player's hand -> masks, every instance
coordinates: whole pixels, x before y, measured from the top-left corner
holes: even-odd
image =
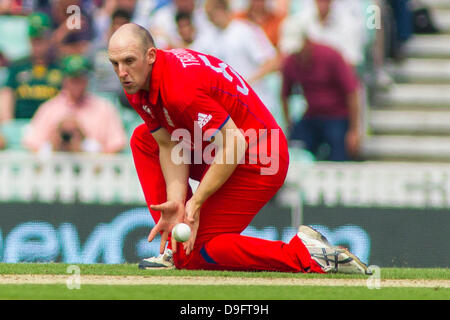
[[[190,226],[191,230],[191,235],[188,241],[182,244],[187,256],[193,251],[197,233],[199,225],[200,212],[201,204],[197,202],[193,196],[186,204],[185,209],[186,214],[184,222]]]
[[[185,213],[184,208],[184,204],[180,202],[172,201],[168,201],[158,205],[151,205],[150,209],[157,211],[161,211],[161,217],[158,222],[155,226],[151,231],[148,237],[148,241],[150,242],[160,233],[162,233],[161,236],[160,253],[163,254],[165,249],[169,233],[171,232],[173,228],[176,224],[184,221]],[[177,244],[176,240],[172,236],[172,251],[176,252],[176,248]]]

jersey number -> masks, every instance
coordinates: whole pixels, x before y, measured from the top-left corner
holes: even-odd
[[[213,70],[218,73],[222,73],[222,74],[227,80],[231,82],[233,81],[233,77],[228,73],[226,69],[230,70],[236,77],[240,83],[240,85],[237,85],[236,89],[241,93],[244,95],[248,95],[249,91],[249,90],[245,83],[239,74],[230,67],[225,63],[220,63],[218,67],[213,66],[207,57],[203,55],[199,55],[199,56],[206,66],[210,67]]]

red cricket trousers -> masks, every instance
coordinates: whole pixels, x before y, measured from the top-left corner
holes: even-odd
[[[238,270],[243,271],[315,272],[320,273],[324,272],[311,257],[301,240],[296,236],[288,243],[267,240],[244,236],[240,234],[250,223],[254,217],[261,209],[276,193],[283,184],[286,176],[289,162],[286,139],[281,132],[280,137],[280,144],[279,169],[275,175],[261,175],[259,168],[245,164],[239,165],[231,176],[220,189],[207,200],[201,208],[199,226],[193,252],[187,256],[184,251],[181,242],[174,257],[175,266],[180,269]],[[166,193],[165,182],[160,166],[158,145],[144,123],[143,124],[136,128],[131,139],[131,147],[137,172],[145,197],[147,205],[162,203],[166,201]],[[190,177],[195,180],[200,181],[208,166],[204,164],[190,164]],[[159,219],[160,212],[149,210],[156,224]]]

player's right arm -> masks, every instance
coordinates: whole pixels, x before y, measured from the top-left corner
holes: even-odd
[[[160,128],[152,133],[159,147],[159,156],[161,168],[166,184],[167,202],[160,204],[155,204],[150,206],[151,210],[161,211],[161,218],[149,234],[148,241],[152,241],[159,232],[162,232],[161,239],[160,253],[163,253],[168,236],[175,224],[184,221],[185,210],[184,209],[187,192],[189,173],[189,169],[188,164],[184,163],[177,164],[172,161],[172,151],[178,141],[172,141],[169,132],[164,128]],[[172,250],[176,252],[176,242],[172,237]]]
[[[165,128],[161,128],[153,132],[153,136],[158,144],[159,150],[160,163],[166,184],[167,200],[180,202],[184,204],[186,199],[188,178],[189,171],[187,163],[176,164],[173,162],[171,156],[172,150],[179,141],[172,141],[169,133]]]

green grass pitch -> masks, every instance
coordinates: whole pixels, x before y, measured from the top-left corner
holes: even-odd
[[[67,264],[52,263],[50,264],[0,264],[0,299],[14,299],[26,300],[30,299],[73,300],[77,299],[92,300],[100,299],[105,300],[175,300],[301,300],[305,299],[342,300],[389,300],[393,299],[412,300],[450,300],[450,289],[448,285],[450,277],[450,269],[423,269],[389,268],[381,269],[380,273],[381,283],[386,280],[396,280],[409,282],[408,286],[383,286],[379,289],[370,289],[364,285],[324,285],[320,282],[316,285],[252,285],[250,281],[260,279],[282,279],[288,281],[293,279],[318,280],[365,280],[370,277],[359,275],[351,275],[329,274],[325,275],[311,274],[298,274],[263,272],[242,272],[167,270],[139,270],[135,264],[112,265],[95,264],[91,265],[78,265],[80,272],[80,289],[69,289],[64,283],[52,284],[36,284],[1,281],[16,275],[18,280],[23,275],[46,275],[46,277],[70,277]],[[174,280],[178,277],[202,279],[209,277],[220,277],[225,283],[218,285],[199,285],[195,283],[179,285],[175,283],[170,285],[152,284],[83,284],[83,279],[90,276],[113,277],[127,278],[132,277],[144,277],[149,279],[156,277]],[[246,279],[246,284],[226,285],[227,279]],[[424,281],[433,281],[434,285],[430,287],[426,287],[419,285]]]

